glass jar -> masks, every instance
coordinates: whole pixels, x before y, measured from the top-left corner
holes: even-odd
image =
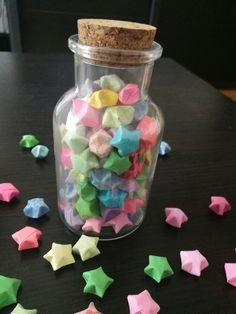
[[[69,38],[69,49],[74,52],[75,72],[75,86],[62,96],[55,107],[53,118],[54,137],[59,213],[63,222],[70,230],[79,235],[83,234],[97,236],[102,240],[117,239],[126,236],[136,230],[142,222],[146,213],[148,198],[155,170],[164,124],[161,112],[148,96],[148,91],[154,63],[162,55],[162,47],[154,41],[150,49],[142,50],[124,50],[87,46],[80,43],[77,34]]]

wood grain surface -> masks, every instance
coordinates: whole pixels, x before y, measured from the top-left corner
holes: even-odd
[[[54,106],[62,93],[73,86],[73,55],[19,55],[7,53],[0,53],[0,182],[13,182],[21,191],[20,196],[9,204],[0,202],[0,275],[22,278],[22,286],[18,295],[18,301],[26,308],[37,308],[39,314],[71,314],[86,308],[90,300],[94,301],[98,309],[103,313],[125,314],[129,313],[126,295],[139,293],[146,288],[161,307],[161,313],[183,314],[188,313],[236,313],[236,289],[226,283],[224,268],[224,262],[236,262],[236,172],[235,168],[236,154],[236,108],[234,103],[208,84],[171,60],[163,59],[157,62],[153,76],[150,92],[152,97],[163,110],[166,123],[164,138],[174,149],[168,157],[159,159],[146,217],[141,227],[129,237],[114,242],[98,243],[102,255],[82,263],[77,256],[75,264],[53,272],[49,263],[42,258],[54,242],[65,244],[76,242],[77,238],[63,226],[58,216],[53,149],[52,128],[52,115]],[[83,271],[91,270],[101,265],[107,274],[115,279],[102,300],[95,296],[83,293],[84,281],[81,276]],[[210,265],[198,279],[180,270],[179,250],[192,250],[198,249],[208,260]],[[148,254],[166,256],[176,274],[158,284],[144,274],[143,268],[148,264]],[[26,225],[37,227],[43,232],[39,249],[18,252],[16,244],[10,235]],[[28,133],[36,134],[42,144],[50,147],[50,153],[46,161],[36,161],[29,151],[22,150],[18,144],[20,137]],[[43,197],[52,210],[47,216],[36,221],[24,217],[22,210],[28,199],[33,197]],[[165,224],[164,209],[168,205],[182,208],[190,218],[180,231]],[[231,202],[233,210],[224,217],[219,217],[208,210],[210,195],[223,195]],[[1,314],[9,314],[15,306],[10,306],[0,311]]]

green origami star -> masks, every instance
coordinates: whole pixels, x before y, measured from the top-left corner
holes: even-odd
[[[18,303],[16,307],[14,309],[10,314],[37,314],[37,310],[35,309],[27,309],[23,308],[23,306],[22,305]]]
[[[168,262],[167,258],[165,257],[149,255],[149,264],[145,267],[144,272],[149,276],[159,283],[161,282],[161,280],[174,274],[174,273]]]
[[[97,158],[94,154],[90,152],[89,148],[87,149],[85,149],[82,153],[75,155],[77,154],[72,154],[72,160],[73,168],[84,175],[87,175],[90,170],[94,168],[98,168],[99,167],[99,163]]]
[[[122,174],[124,172],[130,168],[131,164],[131,163],[128,156],[121,157],[115,152],[111,152],[111,153],[107,159],[106,160],[103,166],[105,169],[113,171],[118,175]]]
[[[21,284],[21,280],[19,279],[11,278],[3,276],[0,275],[0,309],[5,307],[9,305],[17,302],[17,293],[19,288]]]
[[[113,283],[114,279],[113,279],[105,274],[102,268],[103,267],[99,267],[95,269],[90,271],[84,272],[82,275],[84,279],[86,282],[86,284],[83,291],[85,293],[89,293],[94,294],[100,297],[101,298],[103,297],[105,292],[109,286]]]
[[[81,181],[83,182],[77,182],[77,190],[80,196],[81,197],[86,201],[91,201],[95,199],[97,195],[97,190],[90,182],[86,181]]]
[[[75,205],[75,208],[78,213],[79,214],[81,219],[84,220],[90,217],[99,216],[100,214],[100,209],[98,199],[96,198],[90,201],[85,200],[81,197],[80,196]]]
[[[33,135],[23,135],[19,143],[20,146],[26,148],[31,148],[35,146],[39,143],[38,139]]]

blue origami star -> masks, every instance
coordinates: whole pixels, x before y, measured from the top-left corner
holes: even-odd
[[[49,208],[46,203],[45,203],[43,198],[34,198],[29,200],[28,201],[26,206],[23,210],[25,215],[28,217],[36,219],[39,218],[45,214],[49,212],[50,209]]]
[[[119,207],[123,205],[125,197],[129,194],[128,193],[124,191],[122,191],[118,189],[114,189],[112,190],[104,191],[100,191],[98,197],[101,203],[106,207],[110,208]]]
[[[167,154],[171,151],[171,147],[170,146],[167,142],[161,141],[159,153],[159,155],[163,156]]]
[[[46,158],[49,152],[49,151],[48,147],[47,147],[43,145],[38,145],[34,147],[31,151],[32,154],[35,158],[40,159]]]
[[[111,145],[117,148],[120,155],[123,156],[127,155],[132,152],[136,151],[139,148],[140,132],[139,130],[129,130],[126,128],[122,126],[120,126],[114,136],[110,142]]]
[[[102,190],[108,190],[116,188],[120,185],[121,178],[120,178],[112,172],[107,170],[101,169],[95,169],[92,171],[92,175],[91,182],[97,189]]]

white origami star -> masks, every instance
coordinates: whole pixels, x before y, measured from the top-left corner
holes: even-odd
[[[209,265],[207,260],[198,250],[194,250],[192,251],[182,251],[180,252],[181,264],[181,269],[191,274],[199,277],[201,275],[201,271],[208,267]]]

